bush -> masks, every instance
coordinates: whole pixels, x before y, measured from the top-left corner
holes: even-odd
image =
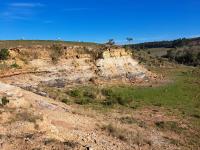
[[[54,45],[53,44],[51,48],[51,52],[50,56],[52,60],[53,63],[57,63],[59,59],[63,54],[63,50],[61,45],[55,44]]]
[[[200,53],[198,48],[194,47],[190,48],[191,47],[187,47],[183,49],[178,48],[180,49],[172,49],[168,50],[166,55],[162,57],[166,58],[170,59],[168,60],[174,61],[180,64],[183,64],[192,66],[196,66],[200,65]]]
[[[126,93],[122,94],[121,94],[114,90],[108,89],[103,89],[102,92],[103,95],[106,96],[106,100],[102,103],[105,105],[111,106],[112,105],[117,104],[125,106],[126,105],[131,103],[133,101],[128,97],[126,95]]]
[[[117,101],[113,99],[106,99],[105,102],[104,100],[102,104],[108,106],[112,106],[118,103],[117,102]]]
[[[75,103],[81,105],[86,105],[92,102],[93,101],[89,98],[85,97],[83,97],[75,99]]]
[[[127,135],[125,131],[112,125],[113,124],[108,124],[110,125],[106,125],[101,128],[103,131],[107,131],[109,134],[115,138],[117,138],[123,141],[127,141]]]
[[[9,104],[9,100],[5,97],[4,96],[1,100],[1,101],[0,105],[3,106],[5,106],[8,102]]]
[[[7,60],[9,56],[9,52],[8,49],[1,49],[0,52],[0,60]]]
[[[159,128],[163,130],[167,130],[175,132],[180,134],[184,129],[185,128],[179,127],[179,126],[177,122],[171,121],[165,121],[167,122],[161,121],[157,121],[159,122],[155,122],[155,125]]]
[[[84,105],[88,104],[94,101],[92,100],[95,99],[96,95],[95,97],[95,93],[92,93],[94,92],[87,90],[89,89],[75,89],[73,90],[68,92],[69,95],[75,98],[74,102],[77,104]]]
[[[16,63],[15,63],[11,65],[11,69],[12,68],[20,69],[21,67]]]
[[[98,94],[93,91],[87,91],[89,90],[83,92],[83,96],[86,97],[93,99],[97,98],[96,97],[96,94]]]
[[[68,94],[73,97],[81,97],[82,95],[82,91],[81,91],[77,89],[74,90],[70,91],[69,90]]]
[[[67,99],[65,98],[61,100],[63,103],[68,104],[70,101]]]
[[[113,92],[111,89],[102,89],[102,94],[105,96],[111,96]]]

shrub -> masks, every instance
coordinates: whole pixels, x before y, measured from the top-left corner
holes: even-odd
[[[5,106],[8,102],[9,104],[9,100],[5,97],[4,96],[1,100],[1,101],[0,105],[3,106]]]
[[[108,125],[106,125],[102,127],[103,132],[104,131],[107,131],[110,135],[123,141],[127,141],[126,132],[123,132],[125,131],[116,127],[111,124]]]
[[[88,90],[89,89],[76,89],[69,91],[68,94],[76,99],[73,101],[77,104],[84,105],[91,103],[96,96],[94,92],[93,94],[93,92]]]
[[[163,130],[167,130],[172,131],[177,133],[181,133],[183,130],[183,128],[181,127],[179,127],[178,123],[173,121],[165,121],[167,122],[161,121],[157,121],[159,122],[155,122],[155,125],[159,128]]]
[[[11,65],[11,69],[12,68],[20,69],[21,67],[16,63],[15,63]]]
[[[113,99],[106,99],[105,102],[104,100],[102,104],[108,106],[114,106],[112,105],[117,104],[117,101]]]
[[[9,52],[8,49],[1,49],[0,52],[0,60],[7,60],[9,56]]]
[[[98,94],[93,91],[89,91],[87,90],[83,92],[83,96],[93,99],[97,98],[96,97],[96,94]]]
[[[70,91],[69,90],[68,94],[73,97],[81,97],[82,95],[82,91],[81,91],[77,89],[74,90]]]
[[[105,96],[111,96],[113,92],[111,89],[102,89],[102,94]]]
[[[90,98],[84,97],[79,98],[75,99],[75,103],[81,105],[86,105],[90,103],[91,103],[92,100]]]
[[[103,89],[102,92],[103,95],[106,96],[106,100],[102,103],[105,105],[106,105],[110,106],[115,104],[124,105],[124,106],[131,103],[132,101],[129,96],[128,98],[126,95],[126,93],[121,94],[114,90],[108,89]]]
[[[63,50],[61,45],[55,44],[54,45],[53,44],[51,48],[51,52],[50,56],[52,60],[53,63],[57,63],[59,59],[63,54]]]
[[[69,100],[65,98],[61,100],[63,103],[68,104],[69,102]]]

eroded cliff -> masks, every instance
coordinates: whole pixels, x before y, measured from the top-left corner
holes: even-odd
[[[150,80],[156,76],[139,64],[137,60],[133,59],[132,53],[128,52],[124,49],[120,47],[105,47],[98,49],[93,49],[89,47],[80,47],[76,46],[68,47],[64,46],[54,47],[54,51],[51,47],[34,46],[36,47],[22,48],[24,47],[14,48],[10,48],[10,59],[5,62],[10,65],[14,63],[18,65],[18,69],[12,69],[1,72],[1,80],[4,80],[5,82],[25,88],[30,87],[36,87],[40,84],[44,84],[50,86],[59,87],[63,87],[68,85],[77,84],[82,84],[90,82],[97,83],[105,82],[114,80],[119,82],[123,81],[128,83],[138,81],[146,81]],[[57,61],[55,62],[51,61],[56,57]]]

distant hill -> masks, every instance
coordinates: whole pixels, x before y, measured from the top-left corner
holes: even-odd
[[[187,46],[195,46],[200,45],[200,37],[196,37],[198,38],[182,38],[174,40],[168,41],[162,41],[148,42],[136,44],[128,45],[131,47],[137,49],[142,49],[157,48],[173,48]]]
[[[200,66],[200,37],[196,37],[198,38],[192,38],[186,39],[188,38],[183,38],[175,40],[169,41],[164,41],[150,42],[135,44],[129,45],[125,45],[125,47],[128,47],[135,51],[135,50],[140,51],[144,51],[148,53],[153,56],[158,57],[162,57],[167,58],[171,61],[173,61],[182,64],[196,66]]]

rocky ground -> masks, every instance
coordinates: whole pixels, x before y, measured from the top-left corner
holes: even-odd
[[[114,149],[112,150],[121,149],[171,149],[179,149],[176,145],[172,144],[175,140],[179,138],[176,134],[172,135],[169,133],[163,133],[155,129],[154,123],[159,121],[168,120],[177,120],[177,118],[170,118],[166,116],[164,112],[156,111],[158,110],[148,108],[136,111],[132,113],[120,111],[115,111],[106,115],[90,110],[85,110],[84,108],[75,106],[69,106],[51,99],[37,95],[14,86],[11,86],[6,84],[0,83],[0,95],[6,96],[10,102],[5,106],[0,108],[0,119],[1,117],[0,126],[0,147],[5,150],[18,149],[74,149]],[[128,121],[129,117],[134,118],[135,123],[125,123]],[[123,137],[125,133],[128,134],[128,138]],[[112,127],[113,125],[117,128]],[[119,129],[119,131],[114,132]]]
[[[0,99],[6,98],[9,102],[3,106],[0,106],[0,149],[7,150],[17,149],[20,150],[46,150],[78,149],[95,150],[128,150],[137,149],[135,150],[164,149],[173,150],[182,148],[179,143],[183,142],[180,135],[175,132],[158,130],[157,126],[165,122],[173,123],[178,121],[183,128],[188,128],[186,121],[174,116],[167,115],[167,110],[154,107],[148,107],[136,110],[124,109],[110,109],[109,111],[101,112],[85,107],[78,105],[67,105],[54,99],[49,98],[47,94],[40,89],[40,85],[61,88],[86,84],[101,85],[105,83],[128,84],[145,84],[157,80],[161,80],[157,76],[146,69],[133,59],[131,55],[123,49],[114,50],[110,49],[103,52],[99,58],[95,58],[87,54],[79,54],[70,49],[54,64],[46,50],[40,50],[40,55],[30,60],[25,64],[21,57],[27,49],[21,51],[17,49],[11,49],[12,58],[6,63],[11,63],[16,62],[22,66],[18,69],[1,70],[0,79]],[[33,55],[35,51],[27,51]]]

